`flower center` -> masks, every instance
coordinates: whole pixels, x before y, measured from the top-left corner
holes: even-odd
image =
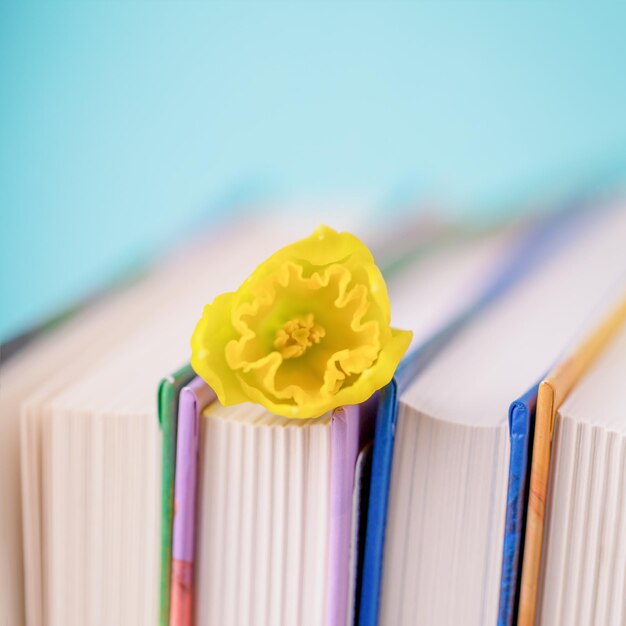
[[[325,336],[325,331],[323,327],[315,323],[313,313],[296,317],[286,322],[278,331],[274,342],[274,346],[281,354],[286,359],[298,357],[305,353],[308,348],[317,343]]]

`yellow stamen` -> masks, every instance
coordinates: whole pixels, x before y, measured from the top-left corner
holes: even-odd
[[[313,313],[296,317],[286,322],[278,331],[274,342],[274,346],[281,354],[286,359],[298,357],[305,353],[307,349],[314,344],[318,344],[325,335],[325,331],[323,327],[315,323]]]

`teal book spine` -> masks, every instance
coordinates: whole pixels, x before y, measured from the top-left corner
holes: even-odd
[[[162,435],[162,471],[161,494],[161,528],[159,626],[168,626],[170,613],[170,596],[172,549],[172,536],[174,509],[174,487],[176,456],[177,419],[180,390],[194,378],[194,373],[190,365],[186,365],[172,375],[163,379],[159,385],[158,396],[158,414]]]

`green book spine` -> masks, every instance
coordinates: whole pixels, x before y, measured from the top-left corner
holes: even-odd
[[[186,365],[171,376],[163,379],[160,384],[158,392],[158,414],[162,435],[162,468],[161,513],[160,599],[159,618],[159,626],[169,626],[172,539],[174,486],[176,459],[176,446],[179,393],[183,386],[190,382],[195,375],[190,365]]]

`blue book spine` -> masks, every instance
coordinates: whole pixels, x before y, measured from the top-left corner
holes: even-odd
[[[358,612],[358,623],[362,626],[376,626],[378,615],[382,570],[385,528],[391,470],[397,415],[397,383],[393,380],[382,390],[376,421],[368,513],[360,604]]]
[[[530,459],[534,426],[534,419],[538,389],[538,383],[523,396],[511,404],[509,411],[510,449],[510,456],[502,566],[501,583],[498,616],[498,626],[511,626],[515,623],[521,575],[521,557],[523,545],[528,496]]]

